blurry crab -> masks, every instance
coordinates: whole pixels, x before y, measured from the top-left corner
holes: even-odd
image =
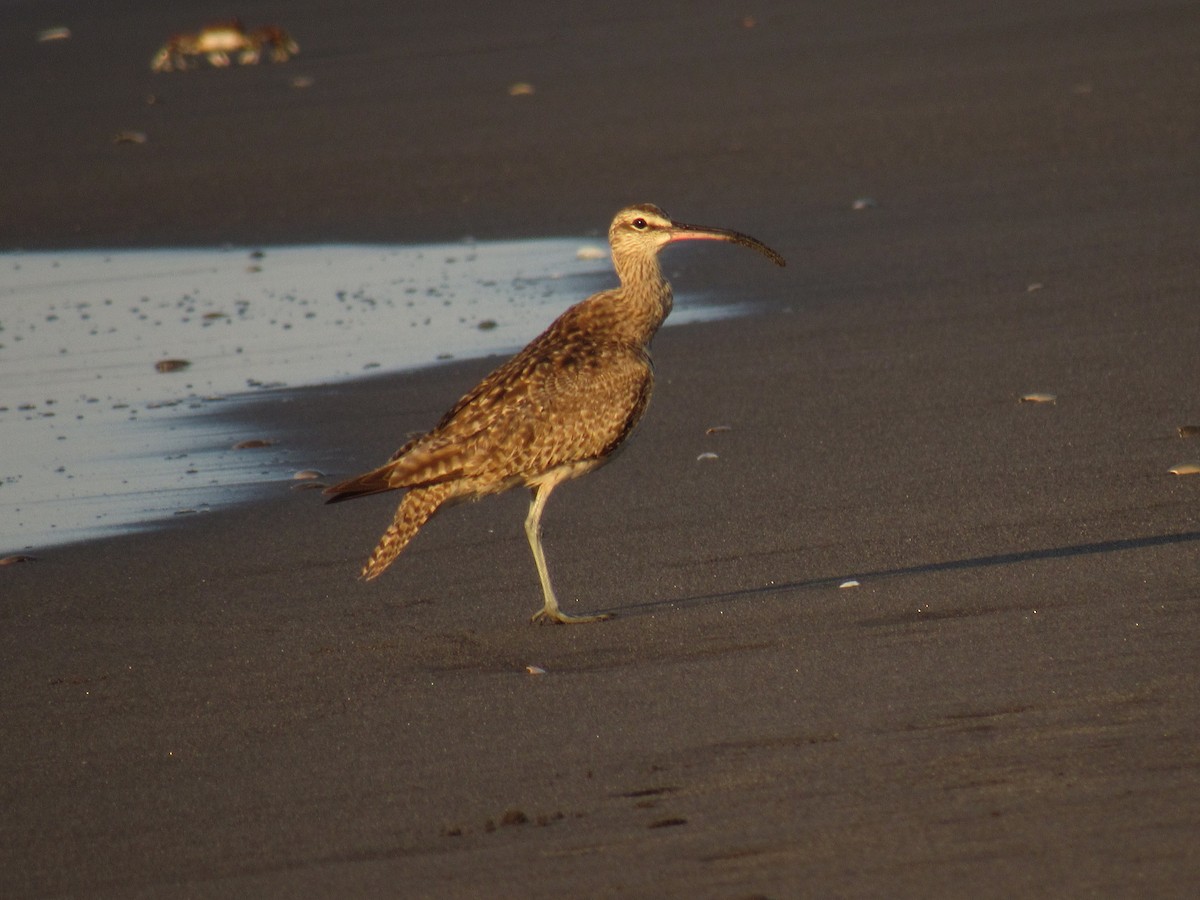
[[[273,62],[282,62],[299,52],[299,47],[286,31],[277,26],[267,25],[248,31],[238,19],[211,24],[194,33],[173,35],[152,58],[151,67],[154,72],[184,71],[204,57],[213,68],[229,66],[231,54],[235,54],[240,65],[258,64],[265,48]]]

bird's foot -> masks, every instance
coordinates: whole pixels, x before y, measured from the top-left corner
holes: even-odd
[[[531,617],[531,622],[537,624],[577,624],[604,621],[614,617],[613,613],[604,613],[580,616],[567,615],[557,608],[547,606],[540,610]]]

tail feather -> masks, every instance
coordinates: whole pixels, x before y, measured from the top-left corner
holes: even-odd
[[[394,520],[382,537],[361,572],[361,578],[368,581],[374,579],[386,569],[442,504],[449,500],[453,491],[445,484],[412,489],[405,495],[397,510]]]

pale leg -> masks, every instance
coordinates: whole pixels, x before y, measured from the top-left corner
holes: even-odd
[[[611,618],[611,614],[601,614],[582,616],[573,616],[563,613],[560,609],[552,588],[541,541],[541,530],[540,519],[546,502],[556,482],[546,482],[533,489],[533,497],[525,524],[525,528],[530,547],[533,554],[545,600],[544,607],[532,616],[531,621],[570,624],[600,621]]]

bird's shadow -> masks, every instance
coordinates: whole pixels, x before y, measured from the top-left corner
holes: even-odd
[[[1200,541],[1200,530],[1179,533],[1093,542],[1057,547],[1034,549],[885,569],[771,584],[710,594],[642,602],[613,607],[604,610],[622,618],[649,614],[666,607],[687,607],[746,600],[787,592],[835,588],[850,580],[865,582],[909,576],[989,568],[1037,561],[1061,559],[1189,543]]]

